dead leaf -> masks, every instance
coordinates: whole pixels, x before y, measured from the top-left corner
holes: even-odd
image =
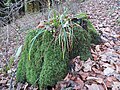
[[[82,67],[83,63],[80,59],[80,56],[75,57],[70,63],[70,65],[73,73],[75,70],[76,72],[80,71],[80,70]]]
[[[109,27],[107,27],[103,30],[110,33],[111,31]]]
[[[116,73],[120,73],[120,64],[114,63],[115,68],[116,72]]]
[[[103,73],[105,74],[103,75],[110,76],[108,75],[113,75],[113,74],[115,70],[109,67],[106,67],[108,68],[104,69]]]
[[[95,80],[96,82],[102,84],[100,83],[104,83],[102,78],[91,77],[87,77],[87,80]]]
[[[82,69],[86,72],[93,70],[91,69],[94,64],[94,63],[90,58],[84,63],[83,67],[84,65],[84,69]]]
[[[104,46],[111,47],[110,43],[107,42],[103,44],[106,45]]]
[[[120,55],[120,46],[115,46],[114,49],[116,52],[117,53]]]
[[[92,67],[92,69],[95,73],[100,74],[104,73],[103,72],[99,70],[94,67]]]
[[[107,76],[107,81],[112,82],[118,80],[113,76],[109,76],[108,78]]]
[[[89,75],[89,73],[80,71],[79,73],[82,78],[82,80],[86,80],[86,79]]]
[[[113,82],[113,86],[112,84],[113,87],[112,90],[120,90],[120,82]]]
[[[77,77],[76,76],[72,76],[71,79],[71,80],[75,81]]]
[[[115,79],[117,79],[116,81],[119,80],[120,81],[120,74],[119,73],[118,74],[116,73],[114,74]],[[115,80],[114,80],[115,81]]]
[[[105,62],[110,60],[107,60],[107,57],[104,53],[103,55],[100,55],[101,59],[101,61],[104,61]]]
[[[114,83],[107,80],[105,83],[106,85],[106,87],[111,88],[113,84]]]
[[[94,54],[92,54],[92,56],[95,61],[98,60],[99,60],[99,59],[98,55]]]
[[[109,42],[111,46],[115,46],[115,43],[112,41]]]
[[[88,88],[88,90],[104,90],[104,88],[103,87],[98,85],[99,84],[93,84],[91,85],[86,85]]]
[[[103,61],[103,64],[101,66],[105,67],[103,68],[111,67],[112,69],[112,65],[108,63],[104,63]]]
[[[96,45],[95,50],[96,48],[97,53],[98,52],[102,51],[100,49],[100,45]]]
[[[68,73],[66,77],[64,79],[65,81],[69,81],[72,77],[72,75]]]
[[[24,88],[24,90],[26,90],[27,86],[28,88],[28,83],[25,83]]]
[[[80,60],[79,62],[75,62],[75,69],[76,73],[78,70],[79,72],[82,67],[82,64]]]
[[[17,89],[15,90],[21,90],[22,89],[22,85],[24,84],[20,83],[17,83]]]
[[[77,79],[75,81],[78,85],[79,83],[80,88],[83,88],[84,84],[84,83],[78,76]]]
[[[68,82],[64,81],[60,81],[56,83],[58,84],[55,86],[55,90],[60,90],[60,89],[65,87],[68,86]]]
[[[2,80],[1,79],[0,84],[6,84],[8,80]]]
[[[96,54],[96,53],[92,48],[90,49],[92,54]]]
[[[79,85],[77,85],[72,88],[75,90],[81,90],[81,86]]]
[[[40,28],[44,28],[45,26],[43,22],[40,22],[38,26],[36,27],[37,29]]]

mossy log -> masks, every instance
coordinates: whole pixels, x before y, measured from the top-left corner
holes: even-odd
[[[26,81],[33,85],[39,84],[40,90],[44,90],[47,86],[53,86],[59,81],[63,79],[66,75],[68,71],[68,65],[69,61],[68,60],[73,58],[77,56],[80,56],[81,60],[87,60],[87,59],[92,57],[91,54],[90,49],[91,43],[98,44],[99,42],[98,38],[100,38],[94,27],[92,25],[90,21],[88,19],[87,22],[87,27],[78,26],[74,26],[73,29],[73,35],[74,33],[72,47],[71,51],[66,51],[64,56],[66,56],[63,58],[62,46],[59,43],[58,39],[56,40],[52,32],[46,30],[41,34],[37,37],[31,50],[31,52],[30,61],[28,57],[29,56],[29,52],[31,44],[31,40],[38,34],[39,30],[31,30],[27,35],[24,46],[23,51],[21,55],[20,60],[18,64],[18,68],[16,77],[18,82],[24,82]],[[86,22],[86,19],[85,20]]]

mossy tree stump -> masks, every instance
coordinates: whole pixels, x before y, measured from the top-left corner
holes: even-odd
[[[31,50],[30,54],[30,60],[29,57],[29,53],[31,45],[31,42],[33,39],[41,30],[31,30],[29,31],[25,40],[25,41],[22,54],[21,55],[20,60],[18,64],[18,67],[16,77],[18,82],[23,82],[27,81],[29,83],[33,85],[39,84],[39,86],[40,90],[44,90],[47,86],[54,86],[56,83],[64,78],[68,72],[68,67],[69,59],[71,59],[77,56],[80,56],[81,60],[87,60],[87,59],[92,57],[90,51],[90,49],[91,43],[98,44],[100,40],[99,40],[100,38],[98,34],[95,29],[91,23],[88,19],[81,18],[80,20],[75,18],[71,20],[74,23],[72,27],[73,31],[73,37],[72,48],[69,52],[67,49],[64,53],[64,59],[63,56],[62,46],[63,47],[59,42],[59,39],[54,39],[57,37],[54,35],[56,32],[60,33],[57,31],[54,33],[50,31],[46,30],[44,30],[44,32],[42,34],[38,35]],[[86,22],[86,26],[85,26],[81,24],[85,24],[82,22]]]

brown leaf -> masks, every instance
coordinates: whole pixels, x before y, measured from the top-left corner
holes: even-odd
[[[107,67],[108,68],[104,69],[103,73],[105,74],[103,75],[113,75],[113,74],[115,70],[113,68]]]
[[[102,78],[90,77],[88,77],[87,80],[95,80],[96,82],[104,85],[105,90],[107,90],[106,84],[104,82]]]
[[[92,54],[92,56],[95,61],[99,59],[98,55],[94,54]]]
[[[84,65],[84,69],[82,69],[86,72],[91,71],[91,69],[94,64],[94,63],[90,58],[84,63],[83,67]]]
[[[89,73],[85,72],[87,73],[80,71],[79,73],[82,78],[82,80],[86,80],[86,79],[89,75]]]
[[[115,73],[114,76],[115,77],[114,81],[118,81],[119,80],[120,82],[120,74],[118,73],[119,74]]]
[[[105,83],[107,85],[105,86],[109,88],[112,87],[113,83],[107,80]]]
[[[96,77],[102,78],[106,78],[106,76],[102,74],[97,74]]]
[[[96,45],[95,50],[96,48],[97,53],[98,52],[102,51],[100,49],[100,45]]]
[[[102,84],[100,83],[104,83],[102,78],[92,77],[87,77],[87,80],[95,80],[96,82]]]
[[[106,78],[108,79],[107,80],[110,82],[116,81],[117,80],[114,76],[110,76]]]
[[[90,49],[92,54],[96,54],[96,52],[92,49]]]
[[[64,79],[65,81],[69,81],[72,77],[72,75],[68,73],[66,77]]]
[[[100,74],[104,73],[103,72],[99,70],[94,67],[92,67],[92,69],[95,73]]]
[[[111,47],[110,43],[107,42],[103,44],[106,45],[104,46]]]
[[[79,72],[82,67],[82,62],[79,60],[78,60],[74,63],[75,65],[75,69],[76,73],[78,70]]]
[[[75,81],[76,79],[76,77],[74,76],[72,76],[71,80]]]
[[[119,90],[120,88],[120,82],[113,82],[113,86],[112,84],[113,87],[112,90]]]
[[[0,84],[6,84],[8,80],[2,80],[1,79]]]
[[[80,56],[78,56],[74,58],[70,63],[70,65],[74,67],[71,67],[72,71],[72,72],[77,71],[77,72],[80,71],[81,67],[82,68],[83,63],[80,59]]]
[[[116,73],[120,73],[120,64],[118,64],[114,63],[116,71]]]
[[[22,88],[22,83],[17,83],[17,89],[15,90],[21,90]]]
[[[26,90],[27,86],[28,88],[28,83],[25,83],[24,88],[24,90]]]
[[[45,26],[43,22],[40,22],[38,26],[36,27],[37,29],[40,28],[44,28]]]
[[[88,90],[105,90],[101,85],[95,84],[91,84],[93,85],[86,85],[88,88]]]
[[[81,86],[79,85],[75,85],[77,86],[74,86],[73,90],[81,90]]]
[[[84,83],[78,76],[77,79],[75,81],[78,85],[79,83],[79,85],[82,89],[84,85]]]
[[[55,86],[55,90],[60,90],[62,88],[66,87],[68,83],[64,81],[60,81],[56,83],[58,84]]]
[[[107,32],[111,32],[110,28],[108,27],[107,27],[103,30]]]

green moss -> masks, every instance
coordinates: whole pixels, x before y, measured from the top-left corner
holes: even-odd
[[[54,47],[53,43],[48,49],[44,57],[44,62],[40,76],[39,84],[41,89],[42,90],[44,90],[42,89],[48,86],[52,86],[55,85],[58,81],[62,80],[66,75],[68,71],[67,71],[68,69],[68,65],[67,67],[68,61],[67,63],[68,59],[66,54],[64,61],[62,55],[63,54],[61,50],[61,47],[59,45],[55,45]]]
[[[73,39],[73,44],[72,50],[68,53],[66,49],[64,60],[63,57],[62,46],[58,44],[58,40],[55,40],[52,33],[46,30],[42,34],[37,37],[34,43],[30,53],[30,60],[28,59],[30,47],[31,47],[31,40],[38,34],[39,30],[33,30],[28,33],[26,38],[22,54],[18,65],[17,76],[17,81],[24,82],[25,80],[32,85],[39,84],[41,90],[42,90],[48,86],[52,86],[56,84],[59,81],[63,79],[66,75],[68,71],[68,63],[69,55],[71,59],[75,58],[76,56],[80,56],[81,60],[87,60],[87,59],[92,57],[91,54],[90,49],[91,43],[97,44],[99,42],[98,39],[99,36],[95,29],[92,25],[90,21],[88,20],[87,30],[84,29],[79,26],[74,26],[73,31],[74,36]],[[87,20],[86,17],[85,20]]]
[[[31,84],[36,84],[39,78],[40,77],[38,77],[41,71],[42,67],[42,61],[43,63],[41,56],[41,51],[40,47],[42,42],[42,36],[40,36],[42,35],[38,36],[34,43],[33,47],[32,47],[31,51],[30,55],[31,53],[30,57],[31,55],[30,59],[31,60],[27,59],[26,66],[26,76],[27,82],[29,82]],[[33,38],[34,36],[35,38],[35,35],[40,31],[33,31],[29,33],[28,35],[29,37],[28,36],[28,41],[27,45],[28,43],[27,47],[28,45],[28,49],[27,53],[28,53],[31,45],[31,43],[30,43]],[[28,58],[28,55],[27,56]]]
[[[76,56],[80,56],[81,60],[86,60],[90,57],[91,57],[90,49],[91,39],[91,38],[88,32],[85,30],[79,27],[74,27],[74,35],[73,44],[73,48],[70,54],[71,59],[72,58],[75,58]]]
[[[52,35],[53,34],[48,31],[45,31],[44,35],[43,33],[43,37],[42,42],[43,40],[41,47],[42,52],[43,50],[44,58],[44,62],[42,68],[42,70],[40,74],[39,83],[40,88],[42,88],[42,89],[48,86],[52,86],[54,85],[60,80],[64,78],[66,74],[68,69],[66,68],[68,67],[67,64],[68,58],[66,58],[64,61],[62,58],[62,53],[60,45],[56,44],[55,45],[54,39]],[[65,56],[67,57],[67,55]]]
[[[26,56],[25,51],[23,51],[19,62],[18,65],[17,73],[16,74],[16,78],[17,82],[25,82],[26,78],[26,76],[25,78],[26,72],[25,73],[26,69],[25,66],[26,60]]]
[[[52,33],[48,32],[50,31],[46,31],[43,33],[42,40],[42,44],[40,50],[41,48],[42,54],[45,54],[46,52],[44,51],[48,51],[46,50],[50,47],[48,46],[51,46],[52,42],[54,39]],[[43,56],[45,55],[41,55]]]
[[[87,20],[87,25],[89,35],[90,34],[92,41],[91,39],[91,43],[96,44],[100,44],[102,41],[99,34],[98,34],[96,30],[92,24],[89,20]]]
[[[17,75],[17,81],[25,81],[25,77],[28,83],[29,82],[31,84],[36,84],[36,83],[38,79],[38,77],[40,73],[42,65],[42,61],[43,62],[41,58],[41,49],[39,49],[41,44],[41,36],[37,37],[37,38],[31,50],[31,54],[30,52],[31,56],[29,61],[28,58],[28,53],[30,48],[31,42],[31,41],[36,34],[37,34],[39,30],[38,31],[34,30],[30,30],[30,32],[28,32],[25,42],[24,49],[21,56],[18,66]]]
[[[93,57],[91,55],[90,48],[91,44],[100,44],[101,40],[100,36],[99,35],[92,24],[87,18],[86,16],[83,14],[84,17],[86,17],[81,19],[85,21],[87,25],[86,30],[81,27],[76,26],[75,28],[74,26],[74,33],[73,44],[73,48],[71,52],[70,53],[70,57],[73,58],[74,58],[79,55],[82,61],[83,60],[88,60],[86,59]],[[80,23],[82,22],[78,22],[76,23]]]

